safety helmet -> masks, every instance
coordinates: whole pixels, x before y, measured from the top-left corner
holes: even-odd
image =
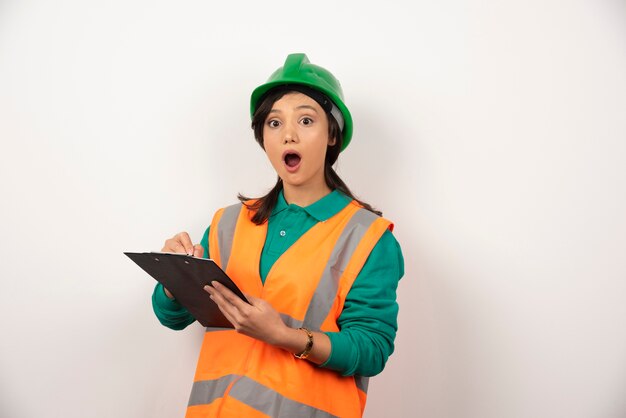
[[[297,87],[310,88],[326,95],[332,102],[325,110],[335,118],[340,126],[343,137],[342,151],[347,147],[351,139],[353,130],[352,116],[344,103],[342,88],[338,80],[327,70],[311,63],[305,53],[295,53],[288,56],[283,66],[277,69],[269,78],[266,83],[256,88],[251,95],[250,110],[252,116],[265,95],[272,90],[279,87],[289,90],[289,86],[294,86],[293,91],[307,92]],[[319,98],[311,96],[316,101],[320,102]]]

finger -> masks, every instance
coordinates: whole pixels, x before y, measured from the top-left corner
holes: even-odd
[[[265,302],[264,300],[253,296],[247,293],[243,292],[242,292],[245,297],[247,300],[249,305],[253,306],[257,306],[260,304]]]
[[[215,289],[209,284],[206,284],[203,289],[208,293],[211,295],[213,295],[215,293]]]
[[[169,299],[174,299],[174,296],[173,295],[167,288],[163,287],[163,289],[166,295]]]
[[[211,284],[220,295],[231,304],[239,309],[244,308],[247,304],[239,297],[229,289],[227,287],[216,281],[212,281]]]
[[[240,325],[234,318],[230,313],[223,309],[218,305],[218,306],[226,319],[231,323],[235,330],[239,330],[241,327]]]
[[[236,317],[238,312],[236,308],[229,302],[216,290],[210,285],[203,286],[205,291],[210,294],[210,297],[229,321],[237,330],[239,323]]]
[[[194,253],[194,247],[192,242],[187,232],[181,232],[175,236],[175,240],[176,239],[181,243],[185,250],[185,253],[189,255],[193,255]]]
[[[193,246],[194,250],[193,253],[194,257],[202,258],[204,254],[204,249],[201,244],[197,244]]]
[[[254,305],[256,301],[263,300],[258,298],[257,298],[247,293],[243,292],[242,292],[243,294],[250,303]]]
[[[214,287],[210,284],[204,286],[204,290],[209,294],[216,304],[221,305],[224,307],[232,306],[232,304]]]
[[[162,250],[160,251],[165,252],[182,254],[186,254],[187,252],[185,248],[181,242],[175,238],[172,238],[167,240]]]
[[[243,324],[244,319],[250,314],[251,306],[244,302],[224,286],[221,286],[221,289],[214,288],[206,290],[211,294],[211,297],[225,314],[228,313],[229,319],[233,325],[236,325],[236,329]],[[220,286],[220,284],[214,281],[218,286]],[[229,291],[229,294],[225,293]]]

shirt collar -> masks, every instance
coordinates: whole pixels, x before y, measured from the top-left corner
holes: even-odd
[[[272,211],[271,216],[277,215],[279,213],[288,208],[288,206],[289,206],[284,197],[283,190],[280,190],[278,198],[276,204],[273,210]]]
[[[325,221],[338,213],[346,207],[351,202],[350,198],[338,190],[333,191],[312,204],[303,208],[293,204],[291,205],[287,203],[284,197],[282,189],[279,194],[278,199],[271,216],[275,215],[290,207],[290,206],[304,210],[318,221]]]

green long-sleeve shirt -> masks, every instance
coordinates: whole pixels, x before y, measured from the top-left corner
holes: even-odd
[[[398,282],[404,273],[404,263],[400,246],[390,231],[386,231],[372,251],[347,296],[343,310],[338,320],[340,332],[327,332],[331,343],[331,353],[327,361],[320,366],[336,370],[345,375],[355,375],[370,376],[380,373],[394,349],[394,341],[397,329],[398,306],[396,300],[396,291]],[[268,231],[259,266],[261,279],[264,282],[273,264],[289,247],[316,223],[325,221],[339,212],[350,202],[350,198],[338,191],[334,191],[318,201],[304,208],[286,202],[282,193],[268,221]],[[175,300],[171,300],[165,295],[162,285],[156,284],[152,299],[155,314],[163,325],[176,330],[182,329],[195,321],[191,314]],[[208,255],[208,227],[201,241],[206,258]]]

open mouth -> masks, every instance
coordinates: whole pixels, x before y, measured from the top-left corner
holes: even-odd
[[[295,168],[300,163],[301,159],[300,155],[294,152],[287,152],[283,157],[283,159],[286,165],[291,168]]]

